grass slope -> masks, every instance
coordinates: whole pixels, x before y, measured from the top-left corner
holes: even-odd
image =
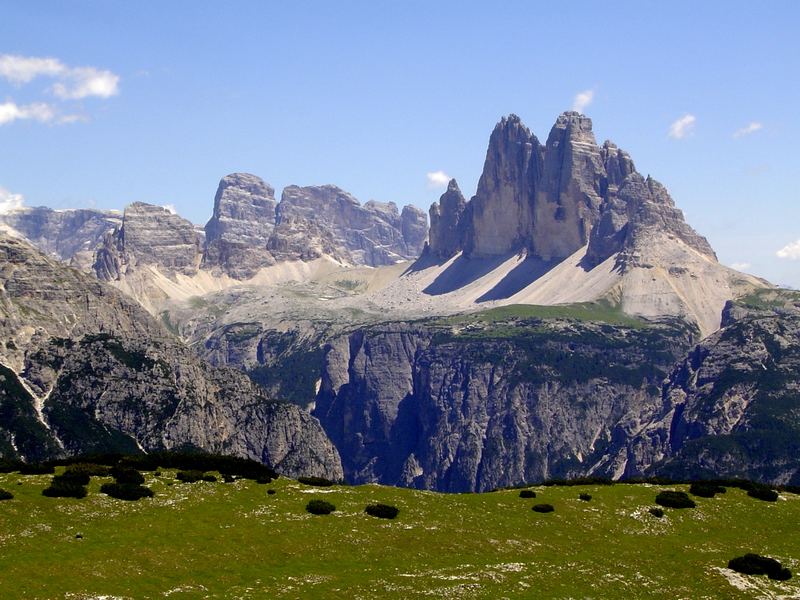
[[[100,484],[111,479],[94,477],[84,500],[46,498],[41,495],[51,476],[0,475],[0,487],[14,492],[14,499],[0,502],[0,587],[4,597],[47,598],[431,598],[706,598],[799,597],[800,577],[784,582],[734,574],[725,567],[729,559],[750,552],[775,557],[796,574],[800,565],[800,496],[784,493],[776,503],[757,501],[736,488],[711,499],[696,498],[697,509],[667,510],[661,520],[648,513],[661,486],[640,485],[536,487],[536,499],[521,499],[517,489],[483,494],[450,495],[376,486],[313,488],[285,478],[264,486],[251,481],[183,484],[174,481],[175,471],[164,471],[160,477],[144,474],[156,497],[135,502],[115,500],[99,493]],[[401,512],[394,521],[373,518],[363,513],[366,505],[378,502],[395,505]],[[306,514],[305,504],[314,497],[334,503],[338,511],[325,517]],[[554,513],[536,514],[531,505],[544,502],[555,505]],[[591,502],[579,501],[579,493],[592,494]]]

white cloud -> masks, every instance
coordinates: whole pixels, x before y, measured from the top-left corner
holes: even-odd
[[[107,70],[101,70],[91,66],[81,67],[69,67],[56,58],[47,58],[29,57],[5,54],[0,56],[0,77],[4,78],[16,85],[25,84],[39,77],[47,77],[57,79],[50,90],[58,97],[64,99],[82,99],[88,97],[107,98],[118,94],[119,76]]]
[[[748,262],[735,262],[730,265],[730,267],[736,270],[740,271],[744,271],[750,268],[751,264]]]
[[[24,204],[24,197],[20,194],[14,194],[5,189],[0,186],[0,215],[16,209],[22,208]]]
[[[737,138],[755,133],[763,128],[763,124],[755,121],[750,123],[746,126],[737,130],[733,133],[733,137]]]
[[[682,139],[691,134],[694,128],[696,117],[691,114],[686,114],[675,121],[671,124],[668,135],[672,138],[677,139]]]
[[[428,172],[427,175],[428,187],[433,189],[447,186],[451,178],[451,177],[441,170],[433,172]]]
[[[800,238],[798,240],[787,245],[781,249],[776,252],[776,256],[780,258],[792,260],[800,260]]]
[[[162,207],[172,214],[176,216],[177,212],[176,208],[174,204],[167,204]]]
[[[44,103],[34,103],[26,105],[18,105],[12,101],[7,101],[4,103],[0,104],[0,126],[10,123],[17,120],[32,120],[44,123],[52,121],[56,115],[56,110],[51,105]]]
[[[52,88],[54,94],[63,99],[82,99],[88,97],[108,98],[118,94],[119,77],[108,70],[99,70],[92,67],[83,67],[81,68],[70,69],[64,80],[54,84]]]
[[[589,106],[593,100],[594,94],[594,90],[590,89],[578,93],[574,98],[573,105],[573,111],[583,112],[585,108]]]

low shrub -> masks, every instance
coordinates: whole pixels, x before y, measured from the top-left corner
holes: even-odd
[[[90,482],[90,477],[87,473],[79,470],[75,471],[68,469],[61,474],[53,477],[53,482],[63,482],[67,484],[72,484],[85,486]]]
[[[791,573],[789,569],[783,567],[779,561],[768,557],[764,557],[753,553],[749,553],[742,556],[730,560],[728,564],[728,568],[740,573],[750,575],[762,575],[766,574],[770,579],[783,581],[791,578]]]
[[[776,491],[766,487],[756,486],[758,487],[754,487],[747,492],[747,495],[754,498],[765,501],[773,502],[777,501],[779,496]]]
[[[272,495],[276,494],[276,490],[274,489],[268,489],[267,492],[268,495]]]
[[[537,497],[535,491],[526,489],[525,490],[521,490],[519,493],[519,497],[522,498],[533,498]]]
[[[649,511],[650,514],[657,518],[661,518],[665,515],[663,509],[659,508],[650,508]]]
[[[687,508],[692,508],[697,507],[695,503],[685,492],[675,491],[661,491],[656,497],[655,502],[660,505],[669,508],[674,508],[678,509]]]
[[[297,482],[307,485],[321,487],[328,487],[334,485],[334,482],[322,477],[310,476],[312,477],[298,477]]]
[[[203,474],[202,479],[202,481],[209,482],[215,482],[218,480],[217,477],[211,474]]]
[[[273,478],[265,477],[260,477],[256,479],[256,483],[259,484],[267,484],[271,483],[272,479]]]
[[[325,515],[335,511],[336,509],[335,505],[332,504],[323,500],[316,499],[308,502],[306,506],[306,511],[312,514],[319,515]]]
[[[185,471],[177,471],[176,478],[180,481],[186,483],[192,483],[203,480],[204,476],[204,472],[197,470],[189,470]]]
[[[0,488],[0,501],[13,499],[13,497],[14,497],[12,493]]]
[[[184,471],[218,472],[247,479],[255,480],[261,478],[275,479],[279,476],[272,468],[252,460],[236,457],[211,454],[194,450],[154,452],[145,454],[121,457],[120,463],[140,471],[154,471],[159,468],[174,469]]]
[[[143,484],[145,480],[143,475],[137,470],[133,468],[121,465],[116,466],[111,468],[110,473],[114,478],[117,484],[126,485],[139,485]]]
[[[114,483],[106,483],[101,486],[100,491],[105,494],[118,499],[130,501],[135,501],[147,497],[152,497],[154,494],[151,489],[141,485],[136,484]]]
[[[556,509],[550,504],[542,503],[544,504],[537,504],[532,507],[532,510],[539,513],[547,513],[552,512]]]
[[[711,482],[700,481],[691,483],[689,490],[689,493],[695,496],[706,498],[712,498],[717,494],[722,493],[726,493],[726,488]]]
[[[379,503],[366,506],[365,512],[371,516],[386,519],[393,519],[399,514],[399,509],[393,506]]]
[[[581,493],[579,496],[579,499],[583,501],[591,501],[592,497],[590,494],[585,493]]]
[[[226,483],[231,483],[235,482],[236,479],[232,475],[225,473],[223,475],[222,473],[223,482]]]
[[[22,464],[19,469],[19,473],[23,475],[29,475],[52,474],[56,471],[53,465],[45,464],[31,463],[33,464]]]
[[[53,478],[50,486],[42,491],[42,494],[47,497],[70,497],[80,499],[86,497],[87,493],[86,485],[81,485],[70,481],[57,478]]]

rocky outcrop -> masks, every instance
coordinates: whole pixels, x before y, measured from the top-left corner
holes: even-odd
[[[156,266],[165,274],[172,275],[179,273],[186,275],[196,274],[200,257],[200,241],[192,223],[163,207],[137,202],[126,207],[121,226],[112,233],[106,236],[102,246],[97,250],[93,268],[99,278],[105,280],[117,280],[129,271],[135,271],[137,267]]]
[[[576,112],[566,112],[559,116],[544,146],[522,123],[517,115],[502,118],[491,135],[483,170],[476,193],[464,210],[446,212],[439,208],[437,229],[449,232],[459,230],[457,244],[450,241],[436,254],[442,259],[463,250],[466,257],[488,257],[520,252],[545,261],[556,261],[568,257],[587,243],[593,229],[600,219],[603,206],[613,204],[617,190],[625,176],[635,171],[629,156],[607,141],[602,148],[596,144],[590,118]]]
[[[48,255],[54,256],[83,270],[89,270],[93,261],[94,251],[102,242],[106,235],[121,225],[121,214],[114,211],[104,211],[89,209],[54,210],[46,207],[35,207],[15,210],[0,215],[0,223],[9,227],[21,237],[25,238]]]
[[[311,246],[342,261],[357,265],[377,266],[390,264],[418,256],[421,249],[420,243],[425,227],[421,228],[419,210],[406,206],[403,219],[394,203],[380,203],[372,200],[362,206],[352,195],[332,185],[306,187],[290,186],[284,189],[277,211],[277,222],[279,226],[287,223],[292,223],[291,231],[295,233],[307,228]],[[286,245],[282,239],[284,228],[277,227],[269,247]],[[331,246],[330,250],[324,250],[324,246]]]
[[[275,227],[276,202],[273,188],[256,176],[244,173],[235,173],[226,176],[220,181],[214,202],[213,216],[205,226],[206,239],[203,260],[203,268],[224,272],[238,279],[249,279],[261,268],[274,264],[275,260],[266,247]]]
[[[457,181],[453,179],[449,182],[447,190],[440,198],[438,203],[431,204],[430,212],[429,252],[438,259],[447,259],[455,255],[461,248],[464,223],[462,219],[466,209],[466,201],[458,186]]]
[[[619,476],[625,465],[616,459],[641,426],[661,410],[660,383],[689,346],[692,331],[679,325],[637,329],[603,324],[535,320],[525,323],[474,324],[459,334],[445,329],[394,324],[362,330],[329,343],[326,349],[321,387],[314,412],[340,451],[347,479],[356,482],[378,482],[445,491],[477,491],[549,478],[588,475]]]
[[[44,256],[21,240],[0,236],[0,372],[0,457],[36,460],[86,452],[132,452],[189,447],[259,459],[290,475],[308,474],[340,478],[342,473],[338,455],[316,420],[295,406],[270,399],[240,371],[211,367],[171,336],[137,304],[109,285]]]
[[[680,478],[714,477],[744,478],[780,484],[800,485],[800,379],[800,295],[788,293],[789,298],[784,307],[768,303],[750,307],[728,303],[724,328],[701,342],[674,370],[664,388],[662,411],[630,444],[629,457],[635,463],[643,453],[659,459],[649,469],[649,473]],[[754,297],[763,299],[775,292],[766,292]]]
[[[416,257],[421,255],[428,237],[428,220],[424,211],[412,205],[407,205],[403,207],[400,216],[400,228],[403,240],[406,248],[407,256]]]

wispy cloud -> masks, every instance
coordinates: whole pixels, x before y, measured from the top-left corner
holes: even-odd
[[[751,263],[747,262],[735,262],[730,265],[731,269],[732,268],[739,271],[744,271],[750,268],[751,267]]]
[[[71,67],[53,57],[30,57],[3,53],[0,57],[0,76],[15,85],[24,85],[42,76],[56,80],[49,90],[60,99],[81,99],[89,97],[109,98],[119,93],[119,76],[110,71],[90,66]]]
[[[759,122],[755,121],[748,124],[748,125],[737,130],[733,134],[733,138],[738,138],[752,134],[762,129],[763,128],[763,124]]]
[[[441,188],[447,186],[451,178],[448,174],[441,170],[432,172],[428,172],[426,176],[428,183],[428,187],[432,189]]]
[[[783,259],[796,260],[800,260],[800,238],[796,241],[788,244],[776,252],[776,256]]]
[[[162,206],[165,209],[169,212],[174,215],[178,214],[176,208],[174,204],[166,204]]]
[[[0,125],[11,123],[17,120],[32,120],[44,123],[51,122],[56,116],[57,112],[55,108],[49,104],[45,103],[35,103],[24,105],[18,105],[12,101],[7,101],[4,103],[0,104]]]
[[[578,93],[574,96],[573,106],[574,111],[582,112],[592,103],[594,95],[594,89],[589,89]]]
[[[13,194],[4,188],[0,187],[0,214],[6,213],[12,210],[22,208],[24,204],[24,197],[20,194]]]
[[[693,131],[696,120],[695,116],[687,113],[672,123],[670,126],[668,136],[674,139],[682,139],[691,134]]]

